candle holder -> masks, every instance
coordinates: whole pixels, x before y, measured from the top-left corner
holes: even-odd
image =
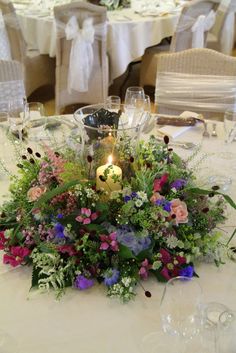
[[[108,104],[97,104],[83,107],[77,110],[73,115],[78,127],[77,136],[77,141],[80,146],[80,151],[84,156],[84,158],[90,156],[90,177],[94,179],[96,170],[98,166],[106,164],[108,156],[112,155],[115,164],[119,166],[119,162],[117,159],[117,152],[120,148],[120,144],[124,145],[127,140],[127,146],[135,151],[135,147],[138,142],[143,131],[150,118],[150,113],[145,111],[135,111],[131,114],[127,114],[123,105],[120,105],[120,109],[109,109]],[[130,151],[130,155],[134,152]]]

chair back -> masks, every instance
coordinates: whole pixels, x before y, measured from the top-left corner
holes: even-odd
[[[202,113],[206,117],[218,117],[223,118],[224,113],[228,106],[235,104],[236,100],[236,58],[228,56],[210,49],[192,49],[183,51],[176,53],[164,54],[158,55],[157,73],[155,95],[155,102],[158,112],[164,114],[179,114],[186,110]]]
[[[188,49],[195,48],[205,47],[207,35],[209,31],[213,26],[215,22],[215,11],[217,7],[219,0],[193,0],[188,2],[184,5],[177,25],[176,30],[172,38],[170,49],[171,52],[176,52]]]
[[[102,102],[106,100],[108,88],[108,66],[106,52],[106,8],[88,3],[84,2],[71,2],[73,3],[55,7],[54,12],[55,17],[57,38],[56,55],[56,110],[58,114],[63,107],[71,104],[82,103],[86,104]]]
[[[17,16],[13,5],[11,1],[7,0],[0,0],[0,10],[1,10],[8,38],[10,44],[11,54],[11,58],[18,61],[23,62],[26,54],[26,46]]]
[[[0,110],[6,111],[8,109],[8,105],[9,101],[13,100],[22,99],[26,96],[25,91],[24,83],[23,79],[24,79],[23,67],[21,63],[16,61],[11,60],[11,61],[0,60]]]

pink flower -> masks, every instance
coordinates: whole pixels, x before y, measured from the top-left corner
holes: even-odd
[[[157,200],[161,200],[164,199],[164,196],[160,195],[160,193],[158,192],[154,192],[151,198],[150,199],[151,202],[155,204],[155,203]]]
[[[0,231],[0,250],[3,250],[5,246],[5,244],[7,240],[4,235],[4,231]]]
[[[187,223],[188,221],[188,213],[187,206],[185,202],[178,199],[175,199],[171,201],[171,215],[175,215],[177,217],[175,218],[176,224],[183,223]]]
[[[90,222],[96,220],[98,216],[98,214],[99,213],[95,212],[92,213],[90,209],[85,208],[81,208],[80,212],[80,216],[79,214],[75,219],[77,219],[75,220],[85,225],[92,223]]]
[[[162,190],[162,188],[166,183],[168,179],[168,174],[164,174],[160,179],[155,179],[154,181],[153,190],[154,192],[158,192]]]
[[[26,257],[32,252],[27,248],[19,246],[15,246],[10,248],[10,255],[6,254],[3,257],[3,263],[5,264],[9,264],[14,267],[18,266],[19,265],[23,262],[25,261],[25,257]]]
[[[30,188],[27,193],[28,200],[32,202],[37,200],[38,199],[46,192],[47,188],[44,186],[37,186]]]
[[[148,277],[148,272],[150,268],[151,270],[152,266],[152,264],[151,266],[146,258],[141,264],[141,267],[139,271],[139,274],[142,279],[147,279]]]
[[[118,244],[116,240],[117,237],[116,232],[113,232],[108,235],[100,235],[100,239],[102,243],[101,242],[100,249],[101,250],[106,250],[110,249],[115,252],[119,250]]]

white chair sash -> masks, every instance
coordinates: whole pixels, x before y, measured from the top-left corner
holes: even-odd
[[[73,90],[79,92],[88,92],[88,87],[89,81],[93,66],[93,45],[95,38],[105,38],[106,32],[106,26],[103,24],[93,25],[93,18],[87,18],[83,21],[82,28],[80,28],[77,20],[76,16],[72,16],[67,23],[65,27],[65,31],[66,39],[72,41],[70,55],[68,77],[68,83],[67,87],[70,94]]]
[[[202,15],[198,16],[198,17],[191,29],[192,33],[193,33],[192,42],[192,47],[195,48],[203,48],[205,40],[204,35],[205,32],[210,30],[214,24],[215,22],[215,12],[212,10],[211,10],[208,15]]]
[[[208,32],[213,25],[214,25],[215,19],[215,13],[212,9],[207,15],[201,15],[196,18],[186,15],[182,15],[181,18],[181,23],[178,24],[176,31],[176,33],[179,33],[185,31],[189,31],[189,29],[192,33],[192,48],[202,48],[204,47],[205,37],[204,35],[207,30]]]
[[[234,105],[236,101],[236,77],[232,76],[203,75],[189,74],[170,72],[163,72],[158,74],[156,82],[155,100],[158,105],[169,107],[174,107],[185,110],[197,110],[217,112],[223,112],[230,106]]]
[[[7,33],[5,26],[4,19],[1,10],[0,11],[0,59],[3,60],[12,60],[10,45]]]

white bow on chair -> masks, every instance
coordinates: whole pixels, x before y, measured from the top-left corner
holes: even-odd
[[[69,67],[68,78],[68,83],[67,85],[69,94],[73,90],[80,92],[88,92],[88,82],[91,74],[93,63],[93,46],[95,31],[93,24],[93,19],[89,18],[85,19],[83,23],[82,28],[79,27],[76,16],[72,16],[68,22],[65,29],[66,37],[67,40],[72,40],[70,55]]]
[[[208,15],[199,15],[192,27],[191,30],[193,34],[192,41],[192,47],[195,48],[204,48],[204,34],[205,32],[210,30],[212,27],[214,25],[216,16],[214,11],[212,9]]]

